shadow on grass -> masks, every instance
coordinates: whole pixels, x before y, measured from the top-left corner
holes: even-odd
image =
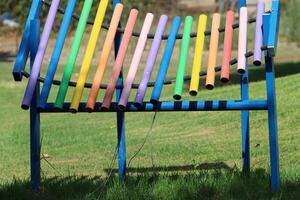
[[[15,59],[15,55],[11,54],[13,53],[7,52],[1,52],[0,50],[0,62],[13,62]]]
[[[297,199],[300,195],[300,180],[283,180],[279,191],[272,193],[270,189],[269,175],[264,169],[257,169],[251,172],[250,176],[243,175],[238,169],[229,167],[211,170],[207,169],[200,170],[196,167],[190,170],[182,171],[180,169],[188,169],[191,167],[179,166],[174,170],[165,169],[162,167],[151,172],[146,168],[147,173],[141,174],[133,174],[136,170],[132,169],[124,183],[120,182],[114,173],[108,182],[106,178],[99,177],[71,176],[65,177],[43,178],[40,192],[36,193],[32,193],[29,188],[30,185],[28,180],[21,181],[16,179],[13,183],[5,184],[0,188],[0,199],[96,199],[189,199]],[[163,173],[158,173],[158,171],[163,171]]]
[[[175,166],[170,166],[162,167],[164,166],[158,167],[160,166],[150,167],[144,167],[134,168],[130,167],[126,169],[126,172],[130,174],[133,173],[139,174],[140,173],[148,173],[175,172],[186,172],[200,170],[212,170],[225,169],[229,170],[231,168],[223,162],[217,162],[215,163],[206,163],[195,165]],[[108,174],[110,174],[111,169],[104,169],[104,171]],[[112,173],[116,174],[118,173],[118,169],[114,169],[113,168]]]
[[[284,63],[280,64],[275,64],[275,72],[276,78],[284,77],[287,76],[300,73],[300,63]],[[249,81],[252,82],[264,81],[265,79],[265,67],[263,66],[259,67],[251,66],[253,67],[249,67]],[[231,83],[234,84],[240,83],[240,79],[239,74],[235,73],[231,75]]]
[[[275,64],[275,72],[276,78],[278,78],[296,74],[300,73],[300,63],[283,63],[279,64]],[[265,67],[263,66],[258,67],[252,66],[250,67],[249,68],[249,82],[255,82],[264,81],[265,79]],[[220,80],[220,73],[217,73],[215,87],[220,87],[229,85],[233,85],[240,84],[240,74],[237,73],[234,67],[233,67],[231,71],[230,80],[229,82],[224,84]],[[201,88],[205,88],[203,83],[205,83],[206,77],[201,77]],[[185,85],[185,89],[189,88],[189,86],[190,82],[188,80]]]

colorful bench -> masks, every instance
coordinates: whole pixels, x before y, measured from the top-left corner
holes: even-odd
[[[132,9],[128,16],[128,21],[124,29],[120,23],[124,7],[119,0],[112,0],[114,10],[110,25],[102,24],[110,1],[106,0],[100,1],[97,13],[94,21],[89,19],[89,15],[93,2],[92,0],[85,0],[80,17],[75,12],[76,0],[69,1],[65,10],[59,7],[60,0],[52,0],[51,3],[45,0],[33,0],[14,68],[13,73],[15,81],[22,81],[22,76],[28,78],[26,90],[22,103],[22,109],[30,109],[31,155],[31,177],[33,190],[38,190],[40,183],[40,114],[47,113],[70,112],[74,113],[91,112],[117,112],[119,176],[121,180],[125,180],[126,166],[124,116],[126,112],[218,111],[241,111],[242,135],[242,170],[246,173],[250,173],[250,161],[249,138],[250,133],[249,116],[249,110],[264,110],[268,112],[271,176],[271,185],[274,192],[280,185],[276,108],[275,81],[273,62],[276,52],[280,13],[280,0],[272,0],[272,8],[270,12],[264,12],[264,1],[260,0],[257,6],[257,18],[249,19],[245,0],[239,0],[239,23],[234,23],[235,11],[228,11],[226,15],[226,27],[220,27],[221,15],[217,13],[213,14],[211,30],[207,30],[207,15],[199,15],[197,33],[192,32],[193,22],[193,17],[187,16],[184,21],[183,33],[179,34],[182,18],[177,15],[173,18],[169,34],[167,34],[166,26],[168,22],[168,16],[164,15],[160,16],[155,34],[149,33],[154,17],[152,13],[147,13],[140,33],[133,32],[139,14],[137,9]],[[190,81],[189,95],[194,96],[198,94],[200,76],[206,76],[206,88],[212,90],[215,86],[216,72],[221,71],[221,82],[227,83],[230,79],[230,67],[237,64],[237,70],[241,78],[241,99],[224,101],[195,101],[181,100],[185,81]],[[248,58],[254,56],[254,65],[261,66],[263,54],[265,59],[267,100],[250,100],[248,88]],[[64,15],[50,62],[45,78],[39,76],[41,70],[48,42],[57,12],[63,13]],[[53,80],[72,19],[73,18],[79,20],[73,41],[61,80]],[[78,80],[74,82],[70,80],[84,33],[87,25],[92,25],[91,35],[85,52]],[[92,83],[86,83],[100,32],[106,35],[98,66]],[[174,47],[177,40],[181,40],[181,47],[178,62],[176,80],[166,80],[166,76],[172,56]],[[129,45],[132,37],[139,37],[126,78],[123,79],[122,69]],[[138,68],[144,67],[141,62],[147,39],[152,40],[143,75],[139,84],[134,83]],[[103,83],[103,77],[113,46],[115,47],[116,57],[108,84]],[[254,51],[247,51],[248,24],[256,23],[255,46]],[[154,66],[158,61],[158,51],[166,39],[166,45],[155,82],[149,82]],[[174,83],[173,100],[161,102],[160,98],[163,87]],[[187,61],[191,47],[191,38],[195,38],[194,57],[191,76],[186,75]],[[40,25],[39,16],[42,5],[49,7],[49,11],[41,37],[39,36]],[[233,31],[239,28],[238,59],[232,59]],[[224,45],[221,65],[217,67],[217,54],[219,50],[219,40],[221,33],[224,33]],[[59,85],[59,90],[55,102],[48,102],[48,97],[52,85]],[[210,36],[208,63],[203,62],[204,40]],[[71,102],[66,101],[66,95],[69,87],[76,87]],[[82,102],[82,94],[85,89],[90,91],[87,102]],[[135,88],[137,90],[134,102],[128,102],[129,96]],[[148,88],[153,88],[151,98],[145,100],[145,95]],[[28,73],[25,67],[30,52],[31,69]],[[104,99],[100,101],[96,100],[100,91],[104,93]],[[111,100],[116,91],[116,101]],[[207,65],[206,72],[201,70]]]

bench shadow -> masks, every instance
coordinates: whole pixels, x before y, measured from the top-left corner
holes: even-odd
[[[300,63],[283,63],[279,64],[275,64],[274,69],[276,78],[279,78],[288,76],[300,73]],[[264,81],[266,77],[265,76],[265,67],[263,66],[258,67],[252,66],[250,67],[249,68],[249,82],[253,82]],[[240,79],[239,74],[235,73],[233,73],[231,79],[232,77],[231,83],[234,84],[238,84],[240,83]]]
[[[217,162],[215,163],[206,163],[195,165],[174,166],[165,166],[167,167],[162,166],[144,167],[136,167],[138,168],[131,167],[127,168],[126,171],[127,173],[132,174],[158,173],[177,172],[188,172],[202,170],[216,170],[225,169],[229,170],[231,168],[223,162]],[[104,170],[107,174],[112,173],[116,174],[118,173],[118,169],[104,169]]]
[[[285,63],[275,64],[275,72],[276,78],[279,78],[288,76],[300,73],[300,62],[295,62],[297,63]],[[262,81],[265,81],[265,67],[263,66],[258,67],[254,66],[250,66],[249,69],[249,81],[250,83]],[[220,87],[229,85],[233,85],[240,84],[241,78],[240,80],[240,75],[236,72],[234,68],[232,68],[230,76],[230,81],[227,83],[222,83],[220,80],[220,73],[216,73],[216,78],[215,87]],[[200,87],[205,90],[204,84],[201,83],[205,83],[206,77],[201,77],[201,82]],[[185,84],[185,89],[189,88],[190,81],[186,81]]]
[[[7,51],[7,52],[0,51],[0,62],[13,62],[15,59],[15,55],[14,55],[10,52]]]
[[[189,165],[183,166],[131,168],[128,169],[128,175],[124,183],[120,182],[117,176],[117,171],[115,168],[109,180],[105,177],[72,176],[43,178],[41,190],[35,193],[30,191],[30,185],[29,180],[15,180],[11,183],[3,184],[0,188],[0,199],[41,199],[45,200],[52,199],[129,199],[297,199],[300,195],[300,179],[284,179],[281,184],[281,188],[276,193],[272,193],[270,187],[270,179],[269,174],[263,169],[256,169],[252,171],[249,176],[243,174],[235,167],[231,168],[224,163],[207,163],[196,165]],[[106,169],[107,174],[112,170]]]

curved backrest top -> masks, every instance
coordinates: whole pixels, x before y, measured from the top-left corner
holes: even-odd
[[[202,24],[202,22],[197,25],[202,28],[196,30],[199,32],[192,32],[194,18],[190,16],[183,18],[175,15],[168,35],[165,31],[159,34],[160,40],[167,40],[167,44],[161,61],[153,91],[151,102],[159,103],[161,94],[173,53],[177,39],[182,39],[180,52],[178,62],[176,80],[170,82],[175,82],[174,98],[179,101],[181,98],[190,51],[190,38],[197,38],[196,48],[202,55],[194,55],[193,78],[194,85],[197,85],[202,63],[194,59],[202,59],[205,36],[209,36],[210,41],[208,55],[206,83],[206,89],[214,89],[215,82],[219,48],[221,40],[220,33],[224,32],[226,40],[224,44],[225,54],[223,54],[223,61],[221,66],[222,72],[221,80],[229,80],[229,66],[238,63],[237,69],[240,74],[246,73],[248,63],[247,58],[254,54],[247,51],[248,41],[248,24],[256,22],[255,43],[255,48],[254,52],[255,62],[261,64],[262,50],[267,50],[268,55],[275,56],[279,26],[280,0],[273,0],[271,12],[264,12],[264,8],[266,7],[265,0],[259,0],[257,6],[257,17],[250,20],[246,0],[239,0],[239,23],[234,24],[234,11],[228,11],[226,15],[226,26],[221,28],[221,14],[217,13],[213,13],[211,30],[207,31],[208,26]],[[93,28],[89,43],[85,61],[81,67],[75,94],[73,95],[72,108],[75,112],[78,108],[83,92],[100,31],[100,27],[108,30],[102,51],[97,71],[94,75],[94,79],[92,87],[93,95],[89,97],[90,107],[92,111],[96,103],[99,90],[102,86],[102,81],[116,35],[127,32],[120,26],[120,22],[123,10],[123,4],[114,4],[114,9],[110,25],[102,24],[105,15],[109,0],[101,0],[97,12],[95,24],[89,17],[93,2],[92,0],[85,0],[80,16],[74,12],[75,3],[69,3],[66,11],[59,7],[60,0],[54,0],[50,3],[46,0],[42,2],[50,7],[49,12],[43,32],[37,55],[39,55],[35,58],[22,106],[29,109],[35,86],[39,80],[39,74],[42,68],[42,62],[47,46],[54,20],[57,12],[64,14],[64,22],[68,18],[68,22],[73,18],[79,20],[66,65],[56,100],[55,107],[61,109],[63,108],[65,100],[79,51],[82,45],[81,42],[86,29],[86,24],[92,24]],[[142,65],[141,60],[144,55],[148,38],[158,40],[156,33],[155,34],[149,33],[154,16],[152,13],[147,13],[141,33],[129,33],[140,38],[133,56],[126,55],[132,60],[123,91],[121,100],[118,104],[125,110],[138,69]],[[60,54],[54,54],[58,51],[61,52],[66,35],[68,31],[60,31],[58,37],[62,37],[59,49],[53,49],[54,55],[51,59],[57,61],[47,69],[51,72],[51,76],[46,75],[47,90],[42,89],[42,98],[41,109],[46,105],[51,85],[54,81],[54,75],[57,67]],[[238,51],[238,59],[231,60],[231,54],[233,39],[233,30],[239,28]],[[14,71],[20,73],[25,67],[16,63]],[[148,57],[148,59],[155,59],[151,62],[151,70],[153,69],[155,62],[158,58],[156,52],[156,56]],[[190,87],[191,94],[197,94],[198,86]],[[149,77],[142,83],[146,86],[148,85],[150,76],[146,75]],[[178,33],[182,26],[183,34]],[[262,27],[264,31],[264,44],[262,39],[263,34]],[[35,4],[35,11],[39,10]],[[68,27],[61,27],[61,29],[68,29]],[[23,51],[22,58],[26,56]],[[199,23],[202,15],[199,16]],[[38,15],[33,15],[35,19]]]

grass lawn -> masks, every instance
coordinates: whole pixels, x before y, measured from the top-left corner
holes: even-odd
[[[12,80],[11,71],[12,63],[0,63],[0,199],[98,199],[166,199],[296,199],[300,197],[300,76],[300,63],[276,65],[277,77],[278,115],[280,158],[280,169],[282,181],[281,189],[276,193],[271,193],[269,179],[269,158],[267,113],[260,111],[251,112],[251,174],[249,177],[241,175],[241,141],[240,112],[202,112],[180,113],[158,113],[153,130],[144,148],[132,162],[128,172],[127,181],[123,184],[118,181],[116,172],[117,162],[114,166],[113,175],[108,182],[106,178],[110,168],[110,164],[116,148],[116,114],[42,114],[41,119],[42,145],[40,153],[49,155],[47,159],[51,166],[45,160],[41,160],[42,180],[42,190],[38,193],[31,193],[29,181],[29,112],[21,110],[20,105],[24,93],[26,82],[16,83]],[[153,113],[141,113],[137,114],[126,114],[127,160],[139,149],[143,142],[152,121]],[[234,74],[231,83],[225,87],[220,85],[213,91],[201,90],[198,97],[204,100],[222,99],[239,99],[238,75]],[[264,74],[263,68],[250,68],[250,89],[251,99],[266,99],[265,89]],[[173,90],[172,85],[164,88],[162,100],[171,99]],[[54,100],[57,89],[55,87],[50,99]],[[185,89],[184,99],[190,99]],[[172,69],[169,78],[175,77]],[[72,93],[71,89],[68,94],[68,101]]]

